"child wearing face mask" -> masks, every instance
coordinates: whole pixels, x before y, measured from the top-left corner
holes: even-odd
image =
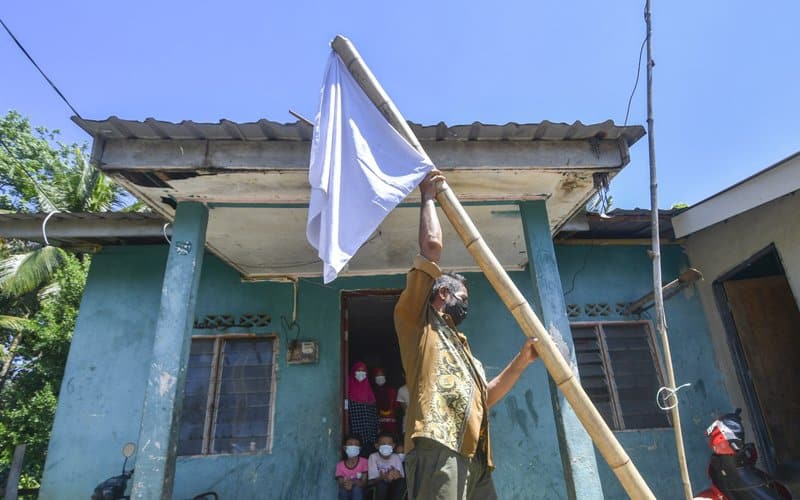
[[[359,456],[361,448],[361,441],[357,436],[349,435],[344,438],[343,450],[345,458],[336,465],[335,476],[339,485],[338,496],[339,500],[362,500],[363,496],[363,489],[366,484],[368,468],[368,461],[362,457]]]
[[[397,390],[387,385],[385,371],[380,367],[376,367],[373,372],[375,385],[373,389],[375,396],[379,422],[379,431],[386,432],[396,435],[399,431],[397,414],[398,404],[396,401]]]
[[[402,499],[406,491],[406,484],[403,464],[399,456],[394,453],[395,441],[393,434],[386,432],[381,432],[376,443],[377,451],[369,456],[368,465],[368,474],[369,484],[375,486],[375,500],[383,500],[387,499],[396,500]]]
[[[367,367],[365,363],[358,361],[353,364],[350,376],[348,380],[348,401],[349,431],[353,434],[360,436],[367,445],[361,448],[363,456],[367,456],[374,449],[371,444],[375,442],[378,431],[378,417],[375,396],[367,376]]]

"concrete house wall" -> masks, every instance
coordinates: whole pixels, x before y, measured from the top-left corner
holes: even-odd
[[[703,489],[708,482],[706,468],[710,452],[705,437],[705,429],[719,414],[731,411],[728,395],[715,363],[713,349],[700,302],[694,287],[689,288],[665,302],[665,306],[676,384],[692,383],[691,387],[679,391],[682,427],[690,477],[695,491]],[[565,246],[556,246],[566,303],[582,306],[588,303],[629,303],[652,290],[652,264],[647,254],[648,246]],[[615,434],[658,498],[672,498],[681,491],[679,470],[675,450],[674,434],[670,428],[620,431]],[[689,266],[681,246],[665,244],[662,248],[662,272],[665,281],[671,281]],[[602,479],[605,498],[627,498],[618,481],[598,453],[597,460]],[[570,321],[607,321],[640,319],[616,315],[612,313],[608,316],[599,318],[582,315]],[[641,315],[641,319],[650,320],[656,316],[652,308]],[[660,350],[661,339],[655,337]]]
[[[340,291],[403,287],[404,276],[344,277],[325,287],[317,280],[301,280],[298,297],[298,320],[305,338],[319,339],[321,353],[318,365],[286,365],[286,339],[280,327],[280,316],[291,317],[293,292],[291,283],[243,283],[236,272],[212,255],[205,256],[195,316],[226,313],[266,312],[272,316],[272,325],[247,332],[279,335],[272,453],[178,458],[174,498],[186,498],[212,488],[224,498],[335,498],[334,466],[339,457],[340,431]],[[94,257],[64,377],[41,492],[41,499],[86,498],[98,482],[120,472],[122,444],[137,438],[166,258],[166,247],[108,247]],[[501,498],[566,498],[566,494],[545,367],[538,362],[527,371],[514,389],[489,412],[497,470],[494,477]],[[715,367],[709,338],[698,297],[690,290],[666,302],[678,383],[692,382],[693,387],[680,393],[684,432],[693,482],[704,485],[708,452],[702,432],[716,413],[729,410],[728,398]],[[645,247],[558,246],[556,250],[567,303],[632,301],[651,289],[650,264]],[[515,355],[524,336],[482,274],[468,273],[472,309],[464,327],[476,356],[482,360],[490,379]],[[672,434],[668,429],[617,432],[619,439],[658,497],[666,498],[681,489]],[[676,275],[687,264],[679,246],[667,246],[663,252],[665,279]],[[605,498],[626,498],[615,477],[598,457]],[[526,297],[533,295],[529,273],[510,273]]]
[[[737,377],[734,362],[734,355],[728,342],[722,317],[714,296],[713,284],[719,278],[771,244],[774,244],[779,255],[790,287],[796,300],[800,300],[800,220],[797,215],[800,211],[800,197],[795,192],[781,197],[690,235],[686,244],[686,250],[692,265],[703,272],[704,280],[697,285],[710,331],[717,362],[731,396],[732,406],[742,408],[747,437],[756,435],[752,426],[754,420],[749,413],[747,404]]]

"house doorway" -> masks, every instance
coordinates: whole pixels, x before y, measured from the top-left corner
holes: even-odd
[[[759,446],[765,455],[766,466],[779,476],[793,475],[800,464],[800,400],[792,389],[800,378],[800,311],[787,279],[778,253],[773,244],[715,281],[714,288],[718,304],[725,320],[728,340],[734,351],[734,362],[749,408]]]
[[[350,423],[350,405],[347,400],[349,377],[353,365],[359,361],[367,364],[368,376],[373,388],[377,393],[377,388],[374,381],[376,368],[382,368],[386,378],[385,386],[395,390],[405,383],[399,348],[395,331],[393,318],[394,308],[401,292],[399,289],[364,290],[347,292],[342,293],[342,364],[341,373],[345,404],[342,426],[343,435],[351,432]],[[373,444],[364,442],[362,446],[362,455],[374,451]]]

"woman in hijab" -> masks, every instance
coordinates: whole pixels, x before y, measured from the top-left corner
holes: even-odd
[[[378,420],[375,397],[367,376],[367,367],[365,363],[359,361],[353,364],[348,382],[348,400],[350,433],[360,436],[362,444],[361,456],[368,456],[377,440],[378,426]]]

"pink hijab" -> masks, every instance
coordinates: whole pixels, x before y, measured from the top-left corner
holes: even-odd
[[[353,364],[348,381],[348,400],[359,403],[375,403],[375,398],[368,377],[359,382],[355,377],[355,371],[362,371],[367,372],[367,368],[365,363],[359,361]]]

